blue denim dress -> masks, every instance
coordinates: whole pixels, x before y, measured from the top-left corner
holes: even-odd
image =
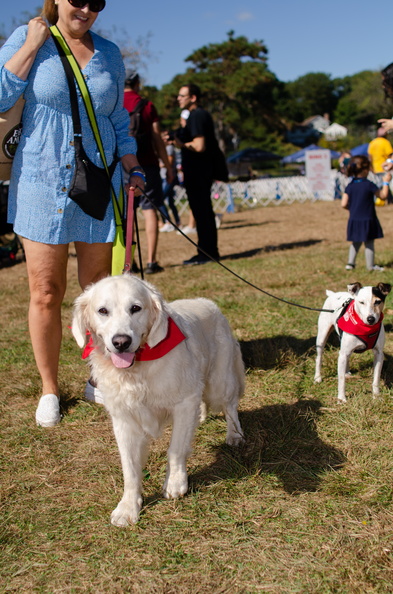
[[[48,39],[39,50],[27,80],[21,80],[3,66],[25,42],[27,31],[27,26],[17,28],[0,50],[0,113],[8,110],[22,93],[26,101],[23,116],[23,132],[13,163],[9,191],[8,221],[13,224],[16,233],[33,241],[50,244],[63,244],[75,241],[91,243],[113,241],[115,230],[113,208],[110,202],[104,221],[99,221],[85,214],[68,196],[74,170],[73,128],[69,92],[66,78],[60,58],[52,38]],[[128,135],[129,115],[123,107],[123,99],[125,70],[119,49],[115,44],[91,32],[95,52],[90,61],[82,71],[91,96],[108,164],[112,162],[116,146],[119,157],[136,152],[136,141]],[[83,146],[89,158],[98,166],[103,166],[79,90],[78,98],[82,129]],[[121,180],[121,167],[119,163],[112,179],[115,191],[119,191]]]

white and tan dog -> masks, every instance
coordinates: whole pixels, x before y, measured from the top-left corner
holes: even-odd
[[[372,388],[374,397],[380,393],[380,379],[384,356],[383,352],[385,341],[385,331],[382,323],[385,298],[391,290],[391,284],[380,283],[376,286],[369,286],[363,287],[359,282],[348,285],[348,292],[338,292],[326,291],[327,298],[323,306],[323,310],[334,310],[330,313],[323,311],[319,315],[316,345],[317,355],[314,381],[318,383],[322,382],[321,369],[323,351],[331,331],[335,328],[341,338],[341,342],[338,363],[338,402],[346,402],[345,389],[345,383],[346,375],[349,375],[349,360],[352,352],[361,352],[372,348],[374,356],[374,368]]]
[[[142,504],[142,471],[147,459],[150,440],[159,436],[164,425],[172,423],[172,435],[168,453],[167,471],[162,493],[167,498],[176,498],[185,494],[188,488],[186,461],[190,452],[195,429],[198,424],[201,410],[205,406],[216,412],[223,411],[227,424],[226,442],[231,445],[243,443],[243,434],[238,418],[238,402],[244,390],[244,368],[239,345],[233,337],[227,320],[212,301],[203,298],[179,300],[167,304],[155,287],[131,275],[106,278],[91,286],[76,300],[72,328],[75,339],[80,347],[85,346],[87,330],[91,333],[94,348],[90,355],[92,374],[104,398],[104,403],[111,416],[115,435],[120,453],[124,478],[124,495],[111,516],[112,525],[122,526],[137,522]]]

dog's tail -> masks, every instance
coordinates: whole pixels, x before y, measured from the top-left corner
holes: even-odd
[[[330,290],[326,290],[326,293],[327,297],[333,296],[334,294],[334,292]]]

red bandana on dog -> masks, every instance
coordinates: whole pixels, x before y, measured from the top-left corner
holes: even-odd
[[[383,318],[383,313],[381,313],[379,321],[373,325],[367,325],[359,317],[354,308],[354,301],[352,299],[337,322],[337,325],[340,330],[340,338],[343,331],[356,336],[358,338],[364,343],[365,347],[357,349],[355,352],[362,352],[366,350],[373,349],[377,341],[380,331]]]
[[[135,356],[135,361],[150,361],[158,359],[164,356],[184,340],[187,338],[181,331],[172,318],[168,317],[168,332],[166,337],[154,347],[149,347],[147,344],[136,351]],[[91,336],[82,354],[82,359],[86,359],[92,351],[95,348]]]

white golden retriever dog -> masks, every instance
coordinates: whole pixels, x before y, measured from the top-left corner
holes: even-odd
[[[186,494],[188,487],[186,462],[202,410],[210,409],[214,412],[224,412],[227,424],[226,444],[237,445],[243,442],[243,434],[237,413],[238,402],[244,390],[244,368],[239,345],[232,335],[228,322],[213,302],[202,298],[178,300],[167,304],[156,288],[131,274],[106,278],[91,286],[76,300],[72,328],[75,339],[81,348],[86,344],[86,331],[90,331],[95,349],[90,354],[92,375],[103,395],[105,406],[110,413],[121,458],[124,480],[124,495],[111,516],[112,525],[123,526],[137,522],[142,504],[142,471],[146,462],[151,439],[156,438],[167,423],[173,423],[163,494],[167,498],[177,498]]]

